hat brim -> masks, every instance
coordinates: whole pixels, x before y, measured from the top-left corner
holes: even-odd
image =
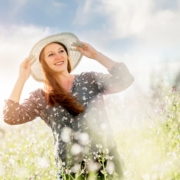
[[[52,35],[40,40],[40,41],[35,44],[31,51],[29,55],[31,67],[31,74],[34,79],[39,82],[44,82],[45,78],[42,67],[39,61],[39,57],[41,52],[45,46],[53,42],[59,42],[65,45],[68,51],[69,56],[72,70],[73,70],[76,68],[80,61],[82,57],[82,53],[75,48],[78,46],[84,47],[82,45],[82,44],[78,38],[74,34],[70,33],[60,33],[58,34]]]

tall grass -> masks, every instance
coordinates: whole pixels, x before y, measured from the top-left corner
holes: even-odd
[[[11,180],[26,180],[24,179],[31,180],[40,179],[49,180],[56,179],[57,171],[53,155],[53,142],[51,130],[40,120],[36,120],[36,121],[22,125],[18,126],[9,127],[6,131],[5,137],[1,141],[0,148],[1,146],[0,163],[1,168],[0,173],[0,179]]]

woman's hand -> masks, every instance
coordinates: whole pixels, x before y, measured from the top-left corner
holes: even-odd
[[[77,48],[83,55],[87,57],[92,59],[96,59],[96,55],[97,56],[99,52],[90,45],[86,43],[82,42],[83,48],[79,46]]]
[[[83,55],[87,57],[95,60],[101,64],[108,69],[109,69],[115,65],[115,61],[114,61],[103,54],[99,52],[90,45],[86,43],[82,42],[81,42],[83,46],[83,48],[79,46],[77,46],[77,50],[79,50]]]
[[[19,71],[19,78],[22,79],[26,81],[29,77],[31,72],[30,65],[30,60],[31,59],[27,58],[20,64]]]
[[[31,59],[27,58],[20,64],[19,70],[19,74],[18,78],[16,82],[9,98],[10,99],[16,102],[19,102],[20,100],[21,95],[24,85],[26,81],[29,77],[31,72],[30,65],[30,60]]]

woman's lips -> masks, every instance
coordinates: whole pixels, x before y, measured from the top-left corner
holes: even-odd
[[[56,62],[54,65],[58,66],[63,64],[65,62],[63,61],[58,61],[60,62]]]

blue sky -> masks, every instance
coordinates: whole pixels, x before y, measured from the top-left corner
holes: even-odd
[[[1,0],[0,13],[0,82],[3,87],[0,91],[1,95],[0,100],[1,107],[4,99],[8,97],[18,74],[18,67],[22,60],[27,57],[33,45],[39,40],[45,36],[64,31],[75,33],[81,40],[89,43],[102,52],[117,61],[125,62],[135,77],[136,78],[135,89],[144,87],[148,88],[149,76],[149,72],[153,70],[156,71],[162,70],[164,66],[173,67],[172,76],[178,71],[180,59],[180,38],[179,34],[180,30],[180,0],[120,0],[30,0]],[[75,72],[88,70],[105,71],[102,67],[91,60],[84,59]],[[27,83],[24,92],[26,94],[40,85],[30,79]]]

